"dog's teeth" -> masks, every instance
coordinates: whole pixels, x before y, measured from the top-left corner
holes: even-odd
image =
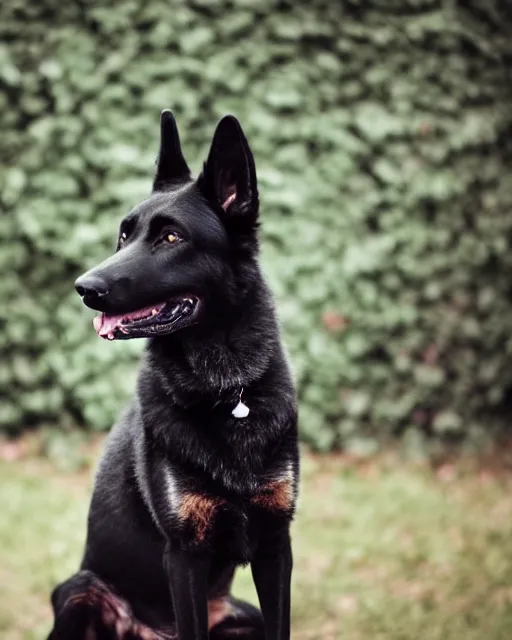
[[[107,337],[110,341],[114,340],[114,335],[113,333],[109,333]]]
[[[158,312],[157,309],[153,308],[151,312],[152,317],[153,316],[157,315]]]

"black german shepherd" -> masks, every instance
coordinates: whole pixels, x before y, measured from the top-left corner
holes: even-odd
[[[161,144],[152,196],[131,211],[121,223],[116,254],[76,280],[76,288],[86,305],[101,312],[93,322],[98,335],[108,340],[149,337],[134,399],[109,436],[98,470],[89,516],[87,543],[80,571],[53,591],[52,600],[55,617],[51,640],[163,639],[196,640],[231,638],[282,640],[290,638],[290,582],[292,563],[289,529],[295,506],[298,478],[297,411],[295,390],[280,340],[272,298],[258,267],[258,196],[254,159],[238,120],[228,115],[218,124],[202,174],[194,181],[182,154],[175,119],[169,110],[161,115]],[[250,563],[262,611],[230,596],[230,587],[237,565]]]

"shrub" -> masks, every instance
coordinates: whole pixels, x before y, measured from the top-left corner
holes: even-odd
[[[402,434],[413,447],[429,436],[477,442],[482,433],[508,424],[507,402],[512,381],[511,348],[512,137],[510,20],[497,0],[447,3],[436,0],[270,2],[251,0],[62,3],[55,0],[10,0],[0,6],[0,203],[1,267],[0,298],[0,426],[11,433],[40,422],[79,423],[93,429],[108,429],[132,386],[139,343],[104,344],[96,337],[72,284],[75,276],[111,252],[120,216],[149,192],[157,144],[159,111],[168,106],[176,113],[187,155],[198,170],[217,118],[233,111],[244,125],[257,159],[262,199],[264,267],[278,299],[284,332],[294,363],[302,403],[301,424],[303,439],[322,451],[340,445],[362,452],[372,451],[379,439]]]

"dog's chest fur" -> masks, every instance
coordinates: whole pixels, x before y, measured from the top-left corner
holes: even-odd
[[[252,490],[238,494],[220,489],[199,487],[193,482],[187,484],[171,466],[167,468],[165,475],[165,485],[167,506],[174,522],[178,536],[192,546],[200,545],[204,543],[218,541],[219,533],[232,544],[234,537],[242,535],[249,540],[255,524],[267,515],[279,515],[289,518],[293,515],[296,494],[295,469],[291,460],[283,470],[274,470],[270,473],[262,474]]]
[[[181,547],[207,547],[241,562],[249,561],[252,544],[270,518],[292,519],[294,511],[298,473],[296,396],[287,361],[279,343],[279,336],[268,291],[263,287],[249,300],[236,327],[231,330],[229,337],[215,335],[170,339],[163,343],[151,343],[140,371],[135,402],[131,412],[126,418],[131,434],[136,480],[146,508],[163,536]],[[246,417],[238,418],[232,414],[242,391],[249,413]]]
[[[166,416],[158,416],[163,431],[154,430],[157,419],[153,411],[150,417],[152,427],[150,431],[140,431],[134,443],[137,481],[146,505],[157,527],[171,532],[179,544],[193,547],[210,546],[220,548],[239,561],[246,562],[250,554],[251,540],[267,517],[293,518],[297,489],[297,465],[294,415],[289,415],[290,433],[282,432],[283,412],[293,411],[293,402],[282,393],[278,402],[268,396],[262,399],[248,393],[246,401],[251,407],[247,418],[235,418],[231,412],[231,402],[207,410],[203,407],[188,409],[167,405]]]

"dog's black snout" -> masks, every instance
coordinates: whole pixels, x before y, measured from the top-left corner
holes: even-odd
[[[108,294],[108,287],[105,281],[101,277],[92,275],[85,274],[85,275],[79,277],[75,282],[75,287],[79,295],[83,298],[87,304],[104,297]]]

